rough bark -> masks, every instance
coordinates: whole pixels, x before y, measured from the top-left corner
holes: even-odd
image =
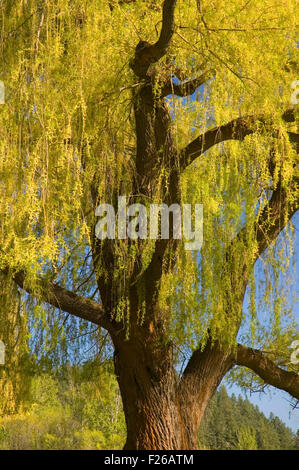
[[[116,374],[122,397],[127,427],[127,441],[124,449],[166,450],[197,449],[197,431],[207,405],[227,371],[236,364],[249,367],[268,383],[279,387],[298,397],[298,377],[278,368],[257,351],[248,350],[239,345],[236,355],[230,347],[208,341],[204,349],[194,352],[181,378],[177,374],[174,367],[173,348],[167,337],[167,322],[170,312],[160,312],[158,302],[158,296],[163,270],[171,269],[175,263],[176,241],[171,239],[170,233],[170,240],[157,240],[154,252],[146,271],[142,272],[141,254],[137,254],[134,268],[126,280],[130,302],[130,336],[127,340],[123,324],[115,322],[111,316],[117,303],[113,278],[116,252],[113,240],[100,241],[94,238],[92,249],[95,270],[100,257],[106,273],[99,275],[97,280],[101,295],[101,304],[77,295],[58,285],[40,280],[39,294],[44,301],[68,313],[93,322],[107,329],[111,336],[115,349],[114,358]],[[130,65],[142,85],[132,89],[136,126],[136,165],[131,194],[150,199],[156,194],[158,181],[163,169],[167,176],[159,198],[168,205],[180,202],[180,174],[193,160],[218,143],[233,139],[241,141],[255,131],[257,122],[271,126],[269,120],[263,116],[240,117],[230,122],[209,130],[197,138],[179,153],[172,134],[172,118],[162,97],[171,92],[184,97],[193,92],[211,76],[209,71],[198,78],[179,85],[173,84],[171,80],[161,85],[162,93],[160,97],[155,96],[155,73],[154,66],[167,52],[175,29],[174,18],[176,0],[164,0],[163,5],[163,14],[160,38],[153,44],[140,40]],[[256,222],[257,257],[273,242],[299,206],[298,200],[288,208],[286,194],[279,188],[274,191],[270,200]],[[231,277],[231,291],[241,292],[237,304],[241,307],[247,281],[246,274],[249,267],[244,250],[244,264],[234,257],[234,240],[225,255],[235,265],[239,264],[239,268]],[[138,299],[137,284],[145,286],[146,313],[142,326],[138,321]],[[21,272],[12,275],[16,283],[32,295],[37,295],[25,281],[25,273]],[[294,113],[290,108],[281,117],[287,122],[294,122]],[[96,184],[91,190],[92,199],[97,206]],[[299,139],[297,134],[289,133],[290,142],[297,143]],[[246,238],[246,228],[237,236]],[[228,300],[226,312],[230,314],[230,305]],[[111,2],[110,7],[113,12],[115,2]],[[113,194],[115,201],[120,194]],[[128,0],[119,3],[132,3]]]
[[[129,450],[191,450],[197,448],[197,432],[205,410],[223,377],[233,364],[232,357],[228,352],[224,352],[218,347],[209,343],[203,351],[194,353],[181,379],[174,368],[172,344],[163,345],[153,333],[145,337],[141,330],[133,335],[132,340],[125,342],[114,339],[115,349],[114,357],[115,371],[122,397],[127,427],[127,439],[124,449]]]
[[[203,351],[197,350],[194,352],[185,370],[180,382],[179,391],[179,397],[181,409],[181,413],[183,418],[185,431],[185,438],[188,445],[188,449],[197,449],[197,433],[206,408],[211,398],[212,398],[223,378],[233,365],[231,354],[229,349],[225,350],[221,349],[219,345],[208,342]]]
[[[135,335],[133,340],[116,345],[114,354],[115,370],[121,393],[126,421],[127,429],[127,439],[124,449],[129,450],[155,450],[178,449],[182,448],[183,424],[180,420],[179,404],[177,402],[177,377],[173,367],[172,352],[171,347],[162,348],[152,343],[151,338],[145,343]]]

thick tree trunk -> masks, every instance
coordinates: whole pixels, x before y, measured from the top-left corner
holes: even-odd
[[[121,392],[127,428],[127,439],[124,449],[129,450],[193,450],[197,448],[197,432],[206,407],[228,369],[227,363],[227,356],[210,350],[208,354],[201,353],[202,366],[199,373],[192,375],[192,361],[191,366],[180,380],[173,366],[172,348],[159,346],[155,342],[137,341],[135,335],[134,340],[121,342],[116,346],[114,358],[116,374]]]
[[[127,428],[127,439],[124,449],[129,450],[139,450],[180,449],[184,447],[184,425],[180,415],[179,403],[177,397],[178,380],[173,365],[171,349],[165,349],[163,357],[157,351],[153,351],[153,345],[148,346],[137,344],[134,339],[134,346],[130,340],[116,349],[114,356],[116,374],[121,392]]]

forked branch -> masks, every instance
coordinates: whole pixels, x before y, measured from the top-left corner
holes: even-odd
[[[169,47],[174,31],[174,13],[177,0],[164,0],[163,7],[162,27],[158,41],[155,44],[151,44],[145,41],[140,41],[136,47],[134,59],[131,61],[130,66],[136,75],[141,78],[145,78],[151,64],[159,61],[166,53]]]

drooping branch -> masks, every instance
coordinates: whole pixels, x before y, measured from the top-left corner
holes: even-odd
[[[256,132],[256,127],[258,123],[265,126],[269,126],[269,120],[264,116],[248,116],[246,117],[239,117],[223,125],[216,127],[205,132],[188,144],[181,152],[181,168],[182,170],[194,161],[198,157],[218,143],[224,142],[230,140],[244,141],[245,137]],[[286,122],[294,122],[294,109],[292,108],[285,111],[281,118]],[[290,141],[298,143],[298,135],[290,132],[289,135]],[[274,130],[273,132],[274,136],[279,134]]]
[[[279,182],[272,195],[256,218],[254,226],[254,236],[257,243],[257,248],[253,258],[249,257],[244,251],[243,261],[239,271],[242,272],[242,283],[245,290],[248,280],[248,275],[252,266],[265,251],[277,238],[299,208],[298,181],[298,179],[294,179],[292,183],[293,187],[289,188],[294,192],[294,197],[290,200],[284,187]],[[246,224],[231,241],[226,251],[225,258],[229,265],[233,260],[236,245],[241,241],[246,247],[246,242],[248,234],[248,228]]]
[[[235,364],[241,366],[247,367],[257,374],[265,383],[285,391],[295,398],[299,399],[299,375],[293,372],[287,371],[279,367],[262,352],[262,351],[250,348],[240,344],[238,344],[235,359]]]
[[[294,177],[287,189],[293,193],[292,198],[288,197],[287,190],[283,185],[280,174],[280,178],[275,189],[273,190],[270,198],[265,205],[256,218],[254,226],[254,234],[257,244],[257,248],[254,259],[249,262],[254,263],[277,238],[299,208],[299,181],[298,177]],[[227,250],[226,257],[227,259],[233,256],[234,246],[239,240],[246,241],[248,228],[246,224],[231,242]],[[297,145],[297,152],[299,156],[299,134],[289,133],[289,140]],[[246,255],[244,258],[244,283],[247,283],[246,272],[248,273],[248,265],[249,259]],[[269,170],[272,178],[275,170],[275,163],[271,155],[269,162]]]
[[[177,0],[164,0],[163,7],[162,27],[158,41],[153,45],[145,41],[140,41],[136,47],[134,59],[131,61],[130,66],[136,75],[141,78],[145,78],[149,69],[150,65],[160,60],[166,53],[169,47],[174,31],[174,13]]]
[[[72,292],[58,285],[43,279],[38,279],[36,291],[34,290],[26,283],[26,279],[24,271],[20,271],[13,274],[12,278],[20,288],[24,289],[29,295],[38,298],[47,303],[65,312],[82,319],[89,321],[106,329],[111,331],[112,325],[109,320],[105,315],[102,307],[99,303]],[[10,270],[4,268],[1,273],[8,275]]]
[[[256,259],[275,241],[279,234],[285,227],[295,213],[299,208],[299,199],[298,195],[291,203],[287,197],[286,190],[279,185],[273,192],[269,201],[260,214],[256,222],[256,235],[255,235],[258,246],[256,255]],[[294,183],[297,187],[298,185],[296,181]],[[293,191],[297,191],[296,187]]]
[[[163,88],[162,91],[162,96],[166,96],[172,94],[177,96],[184,97],[191,95],[196,91],[196,89],[208,81],[215,73],[212,69],[204,72],[198,77],[180,84],[174,84],[171,79]]]

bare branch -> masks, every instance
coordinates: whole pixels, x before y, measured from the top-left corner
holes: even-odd
[[[299,375],[295,373],[284,370],[280,368],[261,351],[238,344],[235,359],[235,364],[237,365],[246,367],[250,369],[254,372],[268,384],[285,391],[295,398],[299,400]]]
[[[181,84],[174,84],[171,79],[163,88],[162,91],[162,96],[166,96],[172,94],[177,96],[184,97],[191,95],[196,91],[196,89],[205,83],[214,75],[216,71],[210,70],[204,72],[198,77],[194,79],[185,82]]]
[[[253,134],[256,130],[256,125],[260,123],[266,126],[269,124],[265,116],[248,116],[235,119],[226,124],[214,128],[207,131],[195,139],[184,148],[181,152],[181,168],[182,170],[190,164],[198,157],[215,145],[222,142],[230,140],[236,140],[243,141],[246,136]],[[286,110],[282,117],[285,122],[294,122],[295,119],[294,114],[294,108]],[[298,135],[293,133],[289,133],[290,140],[293,142],[298,142]],[[276,131],[272,132],[275,136]]]
[[[135,56],[130,65],[135,74],[139,77],[146,77],[150,65],[160,60],[166,53],[169,47],[174,31],[174,13],[177,0],[164,0],[163,7],[162,27],[158,41],[153,45],[145,41],[140,41],[136,47],[135,52]]]
[[[182,150],[181,155],[181,168],[184,169],[198,157],[215,145],[228,140],[237,140],[242,141],[248,135],[253,134],[252,125],[256,122],[256,118],[250,116],[246,118],[237,118],[224,125],[216,127],[207,131],[195,139]]]
[[[56,284],[47,281],[43,279],[39,279],[38,284],[38,292],[36,292],[26,284],[25,275],[24,271],[20,271],[12,275],[12,278],[20,288],[24,289],[29,295],[40,298],[43,301],[65,312],[82,319],[89,321],[106,329],[111,331],[112,324],[104,313],[103,307],[98,303],[74,293]],[[10,271],[7,269],[2,270],[3,274],[8,275]]]

